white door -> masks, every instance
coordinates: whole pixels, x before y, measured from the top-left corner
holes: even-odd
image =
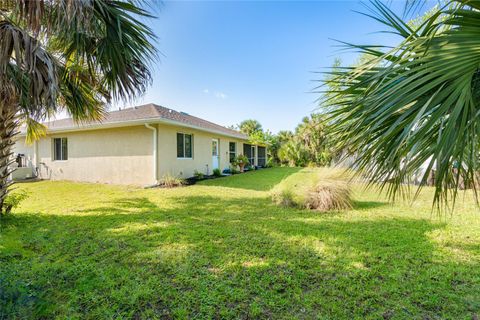
[[[212,170],[214,169],[218,169],[219,167],[219,140],[217,139],[212,139]]]

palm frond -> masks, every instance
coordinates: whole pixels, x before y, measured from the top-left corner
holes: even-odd
[[[140,19],[153,17],[134,0],[115,1],[105,0],[63,0],[59,1],[29,0],[0,0],[0,82],[13,84],[16,88],[23,114],[38,121],[43,120],[64,108],[77,121],[101,120],[106,110],[106,104],[112,100],[130,100],[143,93],[151,81],[151,64],[158,54],[153,44],[155,37],[153,31]]]
[[[73,18],[63,25],[63,29],[52,38],[51,45],[53,50],[62,52],[67,63],[74,61],[78,64],[84,65],[93,77],[98,77],[105,94],[103,98],[107,100],[129,100],[143,93],[151,82],[151,64],[157,57],[157,52],[153,44],[156,38],[152,30],[136,17],[151,17],[146,11],[133,5],[130,1],[115,1],[97,0],[92,3],[92,13],[86,26],[78,27],[84,23]]]
[[[396,48],[372,61],[342,72],[332,80],[343,85],[336,95],[335,105],[327,105],[338,145],[359,156],[356,165],[371,183],[378,183],[387,188],[392,197],[402,193],[402,187],[425,162],[429,169],[435,169],[435,203],[445,202],[450,199],[455,200],[460,181],[475,186],[476,174],[479,168],[479,102],[480,28],[480,12],[467,5],[454,8],[442,8],[423,23],[421,34],[414,31]],[[386,24],[404,34],[403,24],[390,23],[392,15],[387,7],[377,12]],[[423,181],[427,179],[428,169],[424,176]]]
[[[34,107],[49,106],[56,104],[58,86],[57,67],[57,62],[55,57],[45,50],[45,49],[36,38],[32,37],[28,32],[15,25],[10,20],[0,21],[0,86],[4,87],[14,84],[21,97],[20,102],[23,107],[33,109]]]
[[[46,135],[47,131],[47,127],[41,123],[27,116],[25,116],[25,123],[27,131],[26,137],[26,141],[29,145],[30,144],[37,140]]]

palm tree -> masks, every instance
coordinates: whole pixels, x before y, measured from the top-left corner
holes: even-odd
[[[262,125],[256,120],[252,119],[248,119],[241,122],[238,126],[239,130],[243,133],[249,136],[258,131],[262,131]]]
[[[291,131],[287,130],[280,130],[277,134],[277,139],[280,145],[287,142],[293,138],[293,134]]]
[[[301,122],[297,127],[295,131],[295,139],[300,140],[297,142],[302,143],[309,156],[309,161],[317,165],[328,165],[331,160],[330,152],[329,151],[328,132],[325,120],[323,119],[323,115],[317,113],[315,114],[311,114],[310,117],[304,117]]]
[[[152,43],[155,37],[151,29],[138,19],[152,16],[132,0],[115,1],[107,0],[0,0],[0,214],[11,183],[8,179],[12,162],[12,146],[20,125],[25,122],[29,138],[35,138],[42,133],[43,129],[39,122],[61,110],[66,110],[76,121],[101,120],[105,112],[105,104],[111,101],[129,99],[143,92],[151,80],[149,64],[156,55],[156,51]]]
[[[302,142],[297,139],[292,139],[285,143],[280,147],[278,151],[278,155],[279,159],[282,163],[287,164],[292,167],[297,166],[306,166],[308,163],[308,157],[309,155]]]
[[[429,164],[423,178],[424,184],[433,171],[436,191],[434,201],[438,205],[455,199],[460,181],[468,185],[475,185],[479,168],[480,112],[480,1],[456,0],[431,10],[422,20],[413,24],[400,18],[385,5],[377,1],[372,1],[373,12],[370,16],[386,25],[392,33],[404,38],[394,49],[378,45],[348,45],[372,57],[356,66],[343,68],[336,71],[328,82],[338,88],[331,99],[325,103],[333,128],[333,135],[339,147],[358,157],[356,165],[364,176],[372,183],[380,183],[394,197],[403,191],[402,187],[423,164]]]

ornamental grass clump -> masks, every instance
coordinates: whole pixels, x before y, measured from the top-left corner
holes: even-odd
[[[325,180],[327,181],[321,181],[308,191],[305,197],[304,206],[305,208],[310,209],[317,210],[322,212],[347,210],[352,208],[351,191],[348,185],[345,181],[331,181]]]
[[[352,208],[351,191],[348,183],[349,179],[348,175],[344,171],[321,168],[306,168],[301,171],[285,179],[271,191],[271,195],[273,203],[282,207],[290,207],[315,210],[322,212],[346,210]]]
[[[183,186],[185,184],[185,180],[174,176],[172,175],[165,175],[160,182],[160,185],[166,188],[171,188]]]

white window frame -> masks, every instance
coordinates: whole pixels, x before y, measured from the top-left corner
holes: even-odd
[[[52,161],[68,161],[68,138],[66,137],[58,137],[56,138],[52,138],[52,142],[53,146],[52,149],[53,153],[52,157]],[[60,159],[56,159],[57,150],[56,149],[56,140],[60,140]],[[67,147],[66,158],[64,153],[65,151],[63,147],[63,140],[65,140],[65,143]]]
[[[181,132],[177,132],[176,135],[176,140],[177,138],[176,144],[176,148],[178,148],[178,134],[184,135],[183,136],[183,157],[179,157],[178,154],[178,149],[176,150],[177,154],[177,159],[193,159],[194,151],[194,135],[190,133]],[[188,135],[191,137],[191,157],[185,157],[186,152],[185,145],[185,136]]]

